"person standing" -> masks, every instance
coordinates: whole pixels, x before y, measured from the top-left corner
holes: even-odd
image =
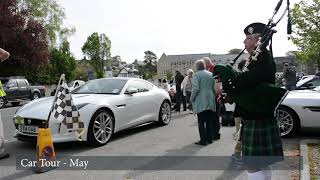
[[[175,110],[179,112],[180,112],[181,105],[181,101],[183,104],[183,108],[185,112],[187,108],[186,109],[186,104],[185,97],[183,95],[182,91],[181,84],[184,79],[184,75],[181,74],[179,70],[176,70],[175,73],[176,90],[176,108]]]
[[[5,151],[4,144],[4,129],[1,117],[1,110],[0,112],[0,159],[8,158],[9,156],[9,154]],[[0,61],[2,62],[9,58],[10,54],[6,51],[4,49],[0,48]]]
[[[258,113],[253,110],[241,111],[241,116],[243,121],[241,131],[241,147],[242,159],[248,173],[248,179],[250,180],[271,179],[271,170],[266,170],[272,164],[283,160],[283,150],[278,123],[274,116],[274,112]],[[244,71],[239,73],[237,76],[223,83],[223,90],[231,97],[239,92],[243,92],[256,87],[262,84],[274,84],[275,80],[276,66],[273,58],[267,48],[268,43],[261,45],[259,56],[257,56],[257,60],[253,60],[246,64]],[[245,28],[244,32],[246,36],[244,43],[246,49],[251,56],[255,55],[255,50],[260,38],[268,27],[264,24],[260,23],[252,23]],[[267,98],[274,98],[273,95]]]
[[[213,132],[214,132],[213,136],[213,140],[221,139],[220,138],[220,124],[219,117],[218,113],[220,109],[220,105],[217,99],[216,99],[215,98],[216,106],[216,111],[214,113]],[[213,73],[214,69],[214,65],[209,57],[204,57],[203,59],[205,63],[206,69],[208,71],[212,73]],[[218,96],[216,93],[215,96],[217,98]]]
[[[205,70],[205,64],[203,60],[197,60],[195,66],[196,64],[196,73],[194,73],[192,80],[192,91],[190,100],[191,100],[193,107],[193,112],[197,114],[198,120],[198,126],[200,137],[200,141],[196,142],[196,144],[201,145],[206,145],[212,143],[213,135],[213,121],[214,113],[216,110],[216,106],[214,92],[214,87],[215,83],[214,79],[209,71]]]
[[[214,65],[209,57],[204,57],[203,59],[205,63],[206,69],[208,71],[212,73],[213,73],[214,69]]]
[[[284,63],[283,70],[283,76],[285,81],[285,85],[286,89],[290,91],[295,89],[296,87],[296,72],[294,68],[292,67],[290,67],[289,63]]]
[[[192,90],[192,78],[194,73],[192,69],[190,69],[187,71],[187,75],[184,79],[181,85],[182,86],[183,94],[186,98],[187,107],[190,111],[192,114],[192,103],[190,102],[190,98]]]

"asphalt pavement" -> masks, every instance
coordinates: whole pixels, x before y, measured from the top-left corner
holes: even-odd
[[[199,139],[196,116],[185,112],[180,114],[173,112],[172,116],[172,120],[169,125],[160,127],[155,124],[150,124],[124,131],[115,134],[107,145],[96,148],[88,147],[85,142],[76,142],[55,144],[55,150],[57,157],[62,156],[93,156],[108,157],[112,156],[123,157],[147,157],[154,156],[148,164],[156,163],[164,159],[160,157],[175,156],[182,156],[186,157],[203,156],[227,157],[233,153],[235,142],[232,137],[232,133],[235,131],[235,127],[221,127],[221,139],[207,146],[201,146],[193,144]],[[133,170],[129,169],[117,170],[67,170],[55,169],[42,174],[35,174],[31,169],[17,170],[16,161],[16,157],[21,156],[35,156],[36,153],[35,144],[17,141],[14,137],[14,125],[12,119],[13,115],[18,107],[8,107],[0,110],[4,127],[7,151],[11,154],[11,158],[0,161],[0,179],[47,179],[99,179],[118,180],[122,179],[165,180],[175,180],[179,179],[183,180],[230,179],[247,179],[247,175],[245,171],[241,170],[227,170],[228,162],[221,163],[221,167],[217,169],[207,170],[186,170],[182,169],[176,170],[158,170],[154,169],[148,170]],[[289,179],[292,170],[273,170],[273,179],[277,179],[282,180]],[[290,139],[283,139],[283,143],[286,150],[294,148],[299,144],[299,138],[295,137]],[[174,166],[178,165],[182,162],[176,160],[167,166]],[[99,166],[104,166],[104,164],[99,164]],[[94,161],[89,163],[95,163]]]

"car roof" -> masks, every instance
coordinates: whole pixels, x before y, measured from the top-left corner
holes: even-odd
[[[113,79],[126,80],[141,80],[146,81],[144,79],[129,77],[109,77],[107,78],[100,78],[103,79]]]
[[[318,77],[314,76],[311,76],[309,77],[308,77],[297,82],[296,86],[299,87],[307,82],[308,82]]]

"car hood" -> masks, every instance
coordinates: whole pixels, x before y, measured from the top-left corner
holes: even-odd
[[[43,119],[47,119],[50,110],[54,99],[54,97],[44,97],[46,98],[42,98],[34,100],[21,107],[21,108],[17,110],[16,115],[17,116],[28,118]],[[93,94],[73,94],[72,97],[74,104],[77,106],[85,104],[94,104],[100,106],[102,103],[106,104],[116,98],[117,95],[113,95]]]

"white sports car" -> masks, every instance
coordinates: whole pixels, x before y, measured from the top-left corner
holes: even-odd
[[[301,128],[320,128],[320,86],[310,90],[298,90],[290,91],[289,93],[276,111],[276,115],[279,123],[281,135],[283,137],[292,135]]]
[[[165,90],[158,88],[145,80],[133,78],[103,78],[89,81],[80,87],[72,91],[72,97],[75,104],[79,108],[80,118],[84,122],[87,132],[81,137],[91,145],[99,146],[107,143],[113,133],[135,126],[155,121],[161,125],[168,125],[171,119],[171,103],[169,94]],[[50,109],[54,97],[47,97],[32,101],[18,109],[14,117],[14,121],[16,129],[16,138],[19,140],[35,140],[37,135],[37,131],[39,127],[43,127],[49,114]],[[69,132],[64,125],[50,121],[49,124],[54,142],[77,141],[73,132]]]

